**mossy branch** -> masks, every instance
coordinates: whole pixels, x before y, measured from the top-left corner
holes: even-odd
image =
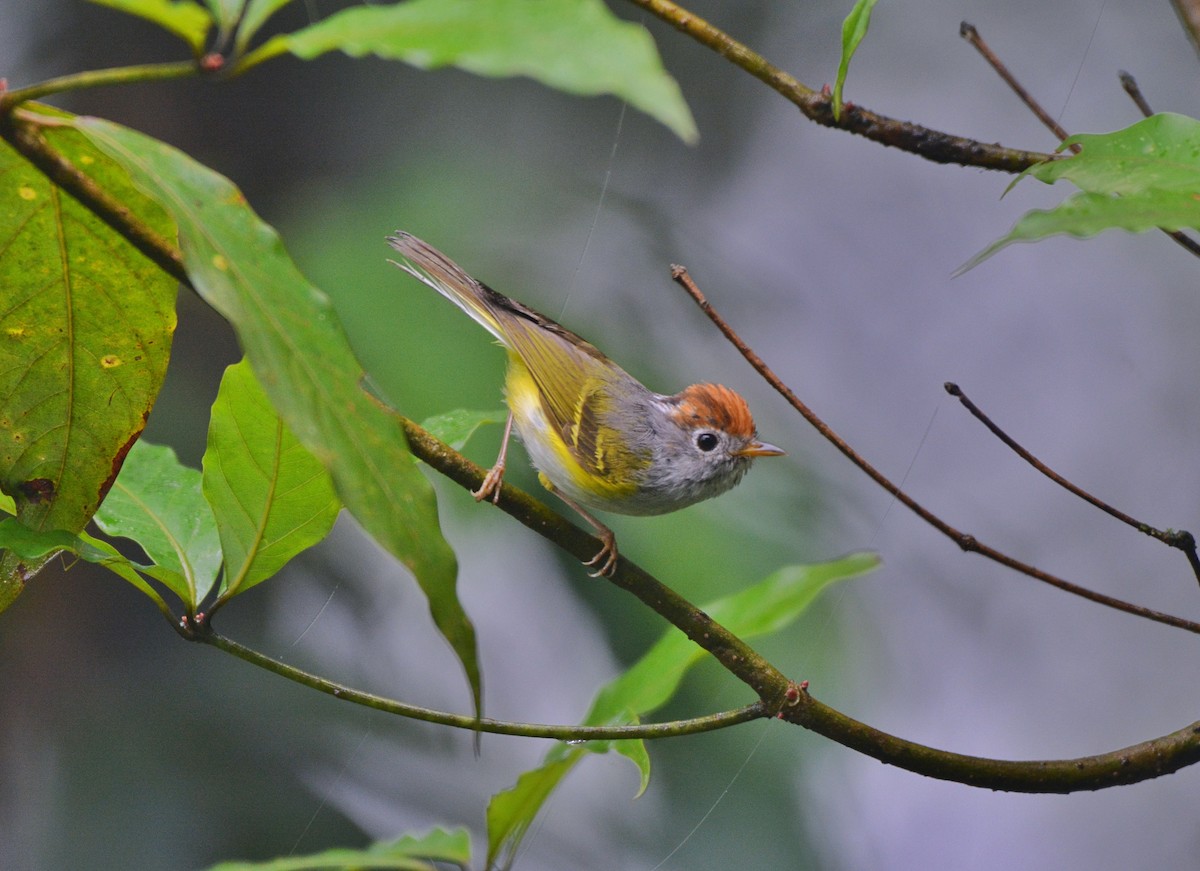
[[[700,17],[670,0],[629,0],[635,5],[649,12],[766,84],[797,107],[809,119],[819,124],[859,135],[884,145],[901,149],[937,163],[949,163],[1015,173],[1051,158],[1049,154],[1004,147],[942,132],[916,124],[887,117],[851,103],[844,103],[839,117],[834,117],[832,96],[826,89],[814,90]]]
[[[734,634],[624,557],[610,581],[630,592],[687,635],[753,691],[760,701],[753,705],[718,716],[740,721],[769,714],[806,728],[885,763],[929,776],[987,788],[1024,792],[1069,792],[1137,782],[1170,773],[1200,760],[1200,722],[1162,737],[1101,755],[1054,761],[1008,761],[969,756],[931,748],[891,735],[846,716],[811,697],[805,684],[793,682]],[[189,285],[178,248],[149,231],[117,201],[47,145],[31,121],[10,115],[0,118],[0,135],[51,179],[130,241],[156,264]],[[594,539],[523,492],[506,484],[498,507],[577,558],[589,558],[595,551]],[[468,489],[478,488],[486,472],[408,420],[404,426],[412,452],[431,467]],[[206,631],[201,623],[181,629],[230,653],[298,681],[300,675],[238,644]],[[334,695],[335,684],[310,676],[301,682]],[[462,717],[462,722],[440,721],[473,729],[479,724],[473,717]],[[413,716],[411,707],[391,702],[395,713]],[[563,737],[585,734],[574,727]]]

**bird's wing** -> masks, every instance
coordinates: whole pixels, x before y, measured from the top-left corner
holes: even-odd
[[[521,359],[537,386],[546,415],[571,450],[573,456],[584,470],[607,480],[627,480],[631,471],[642,468],[650,462],[648,452],[636,449],[613,430],[614,407],[613,390],[644,391],[640,384],[616,364],[608,360],[593,346],[551,321],[526,310],[512,314],[505,324],[511,350]]]

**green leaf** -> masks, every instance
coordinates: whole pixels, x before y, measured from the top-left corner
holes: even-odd
[[[206,4],[214,17],[222,34],[229,33],[237,23],[246,0],[205,0]]]
[[[61,551],[66,551],[91,562],[101,564],[110,560],[111,555],[85,540],[78,534],[63,530],[32,530],[22,525],[15,518],[10,517],[0,520],[0,547],[11,551],[23,558],[32,559],[54,554]],[[125,560],[118,555],[117,559]]]
[[[241,54],[254,36],[267,20],[283,7],[289,4],[293,0],[249,0],[246,6],[238,27],[236,43],[236,53]]]
[[[581,754],[577,751],[570,758],[546,763],[520,775],[515,785],[495,794],[489,802],[486,814],[488,837],[488,849],[487,868],[510,868],[526,832],[542,806],[565,776],[571,771]]]
[[[323,539],[332,527],[341,506],[325,467],[300,444],[275,411],[245,360],[226,369],[211,415],[207,447],[203,461],[203,491],[216,519],[225,562],[221,599],[227,599],[276,574],[293,556]]]
[[[98,218],[51,183],[4,142],[0,141],[0,410],[0,489],[14,500],[16,514],[29,528],[79,531],[86,525],[116,476],[126,452],[142,430],[165,376],[174,328],[177,285]],[[162,211],[133,187],[125,171],[75,130],[54,126],[43,131],[49,143],[159,233],[172,237],[175,229]],[[17,565],[0,558],[0,609],[18,593],[22,579],[36,572],[38,564]],[[69,117],[43,106],[37,108],[57,117]]]
[[[307,856],[289,856],[263,862],[224,862],[212,867],[209,871],[356,871],[368,869],[392,869],[396,871],[438,871],[433,862],[451,863],[465,869],[470,863],[470,835],[462,828],[450,831],[435,829],[422,837],[406,836],[395,841],[376,844],[364,849],[333,849]]]
[[[203,50],[207,34],[213,23],[213,18],[207,10],[191,0],[91,0],[91,2],[149,20],[184,40],[198,56]]]
[[[1120,197],[1096,193],[1076,194],[1052,210],[1032,210],[1021,217],[1007,234],[974,256],[955,271],[956,275],[967,271],[1014,242],[1033,242],[1055,235],[1069,235],[1079,238],[1090,237],[1108,229],[1124,229],[1131,232],[1160,228],[1172,231],[1187,228],[1200,228],[1200,204],[1193,193],[1156,192],[1152,194]]]
[[[86,550],[72,550],[74,554],[88,561],[102,565],[127,581],[150,598],[155,603],[171,623],[176,619],[167,605],[157,591],[142,577],[142,573],[149,573],[153,571],[152,567],[142,566],[121,555],[112,544],[83,532],[78,535],[78,540],[86,546]]]
[[[757,584],[702,608],[713,620],[744,640],[781,630],[801,616],[820,592],[832,583],[861,576],[879,566],[879,557],[873,553],[855,553],[835,560],[817,564],[789,566],[780,569]],[[667,703],[677,690],[688,670],[707,655],[705,651],[672,626],[638,662],[600,691],[585,722],[604,722],[612,720],[625,710],[631,710],[643,716]]]
[[[215,582],[221,563],[220,543],[212,513],[202,494],[200,472],[182,465],[171,448],[138,442],[129,453],[122,471],[95,517],[96,524],[108,535],[126,537],[137,543],[154,563],[145,571],[168,586],[183,602],[189,613],[194,613]]]
[[[474,433],[482,426],[490,424],[502,424],[507,420],[508,410],[488,411],[457,409],[427,419],[420,425],[427,431],[460,452]]]
[[[879,565],[875,554],[853,554],[838,560],[813,565],[785,567],[754,586],[704,607],[704,611],[735,635],[747,639],[780,630],[800,616],[820,591],[833,582],[859,576]],[[619,722],[625,712],[630,711],[642,716],[666,704],[675,693],[689,669],[708,654],[677,629],[671,628],[638,662],[599,692],[585,723]],[[623,746],[641,742],[617,742],[617,750],[623,752]],[[643,790],[649,772],[643,769]]]
[[[552,88],[583,95],[613,94],[657,119],[690,144],[698,138],[695,123],[675,80],[664,70],[652,38],[642,26],[619,19],[599,0],[411,0],[401,4],[352,7],[295,33],[275,37],[259,49],[260,58],[246,57],[248,65],[287,50],[306,60],[336,49],[356,57],[371,54],[428,69],[451,65],[486,76],[528,76]]]
[[[743,639],[779,630],[800,616],[823,588],[837,581],[856,577],[875,568],[880,561],[875,554],[862,553],[815,565],[785,567],[758,584],[703,608],[713,619]],[[649,757],[643,740],[591,741],[581,744],[558,744],[548,752],[542,766],[522,775],[514,786],[493,796],[488,812],[489,868],[500,855],[514,856],[524,834],[553,789],[587,752],[600,753],[613,749],[630,759],[638,767],[641,778],[639,796],[648,785],[650,770]],[[667,703],[676,692],[688,670],[708,654],[673,626],[633,667],[601,689],[583,723],[587,725],[630,724]],[[494,814],[491,806],[499,803]]]
[[[464,665],[477,711],[482,697],[474,629],[456,596],[457,563],[440,531],[433,489],[410,459],[401,418],[368,395],[359,384],[364,376],[328,297],[305,280],[286,253],[276,232],[253,212],[233,183],[166,144],[98,118],[79,118],[76,123],[97,145],[127,167],[138,184],[177,220],[184,263],[196,291],[234,326],[247,358],[272,403],[300,442],[329,469],[340,497],[368,533],[412,570],[428,599],[434,620]]]
[[[843,88],[851,59],[868,31],[872,11],[877,0],[858,0],[842,24],[842,52],[832,97],[832,109],[835,120],[840,120]]]
[[[1200,121],[1178,114],[1164,113],[1149,117],[1122,130],[1107,134],[1080,134],[1067,138],[1058,149],[1061,153],[1076,143],[1082,148],[1081,153],[1034,165],[1023,173],[1050,184],[1065,177],[1084,191],[1118,195],[1137,194],[1152,190],[1200,193]]]
[[[1033,210],[1024,215],[1005,236],[988,246],[956,271],[959,275],[1015,241],[1034,241],[1062,233],[1084,239],[1111,228],[1137,232],[1158,228],[1173,231],[1187,228],[1200,229],[1200,121],[1180,115],[1158,114],[1111,134],[1082,134],[1066,139],[1059,151],[1078,143],[1082,152],[1041,163],[1027,169],[1013,184],[1028,176],[1050,184],[1064,178],[1083,190],[1051,210]]]
[[[64,530],[32,530],[20,524],[14,517],[0,519],[0,550],[7,550],[19,559],[34,561],[43,561],[57,553],[66,552],[92,563],[104,566],[128,581],[153,600],[170,621],[174,619],[163,599],[144,579],[139,572],[145,568],[134,563],[122,555],[110,544],[83,533],[77,534]]]

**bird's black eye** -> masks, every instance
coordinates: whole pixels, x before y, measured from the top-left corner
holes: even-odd
[[[711,432],[700,432],[696,437],[695,442],[698,448],[704,452],[710,452],[716,448],[719,443],[719,439],[717,435]]]

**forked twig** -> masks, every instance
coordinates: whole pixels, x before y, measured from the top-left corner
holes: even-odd
[[[923,520],[956,543],[964,551],[977,553],[1001,565],[1064,591],[1120,611],[1194,633],[1200,634],[1200,623],[1141,606],[1091,590],[1027,564],[981,542],[971,535],[960,531],[924,507],[869,463],[807,406],[766,364],[713,308],[682,265],[672,265],[672,277],[693,299],[705,314],[759,374],[812,426],[863,472]]]
[[[1200,580],[1200,557],[1198,557],[1195,537],[1186,530],[1160,530],[1153,526],[1138,520],[1103,501],[1064,478],[1037,458],[1012,438],[971,401],[956,383],[948,382],[944,385],[947,392],[954,397],[978,420],[1008,447],[1033,467],[1058,485],[1121,522],[1171,547],[1181,550],[1186,556],[1199,582]]]
[[[1072,759],[1016,761],[987,759],[935,749],[893,736],[841,714],[809,695],[806,682],[794,683],[736,636],[624,558],[612,582],[626,589],[686,634],[757,694],[765,710],[888,764],[930,776],[986,788],[1039,793],[1100,789],[1162,776],[1200,761],[1200,723],[1194,723],[1161,737],[1099,755]],[[594,551],[594,539],[521,491],[506,485],[501,509],[581,559]],[[408,420],[404,421],[405,435],[414,454],[445,476],[474,491],[481,484],[486,472]],[[108,214],[111,199],[97,196],[89,185],[74,185],[70,192],[86,207],[116,226],[122,225],[119,216]],[[147,247],[161,247],[152,260],[165,268],[181,261],[181,252],[164,240],[142,232]],[[39,137],[15,137],[11,140],[20,153],[54,151]],[[229,643],[216,646],[266,668],[271,665]],[[341,688],[318,679],[320,691],[340,696]],[[725,716],[758,716],[757,704]],[[479,720],[460,720],[465,728],[480,729]],[[215,634],[204,640],[217,643]],[[300,681],[295,671],[287,676]]]
[[[1200,559],[1197,555],[1195,538],[1190,532],[1170,530],[1163,531],[1134,519],[1074,485],[1047,467],[1008,436],[974,405],[955,384],[946,383],[947,392],[959,399],[965,408],[1007,445],[1036,469],[1066,489],[1094,506],[1138,530],[1184,552],[1196,577],[1200,582]],[[970,23],[964,21],[960,26],[960,33],[982,56],[1044,125],[1062,141],[1068,137],[1067,131],[1054,119],[1045,110],[1016,79]],[[1148,117],[1154,114],[1133,76],[1122,70],[1118,75],[1123,88],[1144,116]],[[1200,244],[1181,232],[1164,230],[1165,233],[1191,253],[1200,255]],[[1070,149],[1076,153],[1081,152],[1078,144],[1071,144]]]
[[[1062,142],[1068,137],[1068,133],[1057,121],[1053,119],[1037,101],[1015,78],[998,57],[981,37],[974,25],[964,21],[960,26],[960,35],[973,45],[984,59],[1045,126]],[[1122,85],[1138,105],[1139,109],[1146,115],[1153,114],[1132,77],[1127,73],[1121,72]],[[1159,229],[1186,250],[1196,256],[1200,256],[1200,244],[1180,231],[1171,231],[1164,228]],[[1082,150],[1078,144],[1070,144],[1069,149],[1077,154]],[[1134,90],[1130,91],[1130,82]]]

